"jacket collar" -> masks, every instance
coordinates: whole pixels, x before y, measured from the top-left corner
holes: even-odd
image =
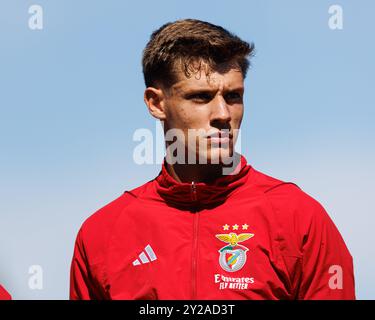
[[[198,211],[207,208],[211,208],[223,203],[233,191],[241,186],[246,182],[251,166],[247,164],[245,157],[239,154],[236,154],[238,164],[231,175],[224,175],[215,180],[214,182],[209,184],[201,182],[196,182],[192,181],[191,183],[177,181],[167,172],[165,157],[164,159],[160,173],[155,179],[156,181],[156,188],[158,193],[168,205],[181,209],[193,211]]]

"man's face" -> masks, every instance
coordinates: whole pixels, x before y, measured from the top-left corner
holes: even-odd
[[[193,157],[198,160],[194,163],[203,163],[201,159],[206,159],[207,163],[223,163],[223,159],[227,159],[233,155],[234,145],[237,138],[243,115],[244,109],[243,105],[244,81],[241,71],[234,68],[227,68],[224,72],[212,71],[208,77],[204,71],[193,74],[188,78],[181,71],[178,75],[178,81],[169,88],[168,92],[165,96],[165,102],[164,106],[165,116],[164,130],[177,129],[184,134],[177,137],[177,143],[183,144],[185,148],[185,154]]]

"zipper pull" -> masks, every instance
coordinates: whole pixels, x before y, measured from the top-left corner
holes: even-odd
[[[191,191],[192,201],[197,201],[197,197],[196,186],[194,181],[192,181],[191,186]]]

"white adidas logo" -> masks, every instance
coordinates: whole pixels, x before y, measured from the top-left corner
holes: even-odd
[[[149,244],[145,247],[144,251],[145,250],[147,254],[147,256],[143,250],[141,253],[140,255],[139,253],[139,259],[134,260],[133,262],[133,266],[136,266],[141,264],[142,261],[142,264],[148,263],[157,259],[157,258],[153,250]]]

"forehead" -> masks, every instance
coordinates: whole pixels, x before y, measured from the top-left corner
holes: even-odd
[[[243,77],[242,73],[239,69],[235,68],[229,68],[222,70],[211,70],[208,74],[203,67],[202,69],[197,72],[193,73],[188,77],[183,71],[177,71],[176,74],[178,80],[170,88],[173,93],[176,93],[194,90],[232,90],[244,87],[243,86]]]

